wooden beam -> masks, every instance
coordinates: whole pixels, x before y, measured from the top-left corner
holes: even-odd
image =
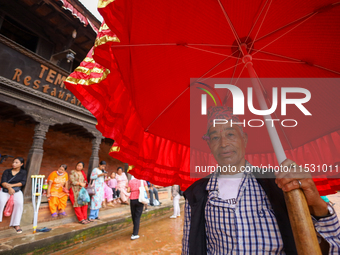
[[[57,41],[65,44],[66,39],[63,34],[56,34],[56,31],[47,24],[45,20],[43,20],[36,15],[26,10],[27,6],[18,5],[17,1],[6,1],[6,4],[1,7],[5,14],[10,17],[22,25],[30,29],[34,33],[48,41],[54,42]],[[14,12],[17,15],[13,16]]]
[[[44,19],[49,20],[50,20],[59,15],[59,13],[52,10],[52,12],[44,16],[43,15]]]
[[[43,5],[45,4],[43,0],[41,0],[39,1],[33,5],[30,9],[33,13],[34,12]]]
[[[68,0],[77,10],[85,16],[88,17],[91,22],[99,29],[100,25],[101,27],[101,22],[88,10],[86,8],[81,2],[72,0]],[[81,10],[83,11],[80,11]]]
[[[21,117],[25,115],[24,113],[15,113],[17,114],[5,115],[7,116],[3,118],[6,119],[14,119],[15,120],[17,118]]]
[[[83,46],[87,44],[92,42],[91,41],[88,37],[87,40],[77,45],[81,46],[79,47],[85,47]],[[95,42],[92,43],[93,45],[94,43]]]
[[[58,12],[62,14],[71,24],[75,24],[78,23],[83,25],[83,23],[81,23],[79,19],[75,19],[71,13],[70,11],[67,11],[63,9],[59,1],[58,2],[54,0],[44,0],[46,4],[47,4],[51,6]],[[94,16],[89,12],[90,11],[84,10],[85,13],[86,11],[88,12],[84,15],[81,10],[80,12],[85,16],[87,16],[87,14],[90,16]],[[87,29],[91,30],[95,35],[95,33],[89,24],[86,28]],[[72,5],[74,5],[73,2]]]
[[[51,6],[56,11],[68,20],[71,24],[76,22],[75,21],[71,12],[64,10],[60,4],[59,6],[59,2],[57,2],[54,0],[44,0],[46,4]],[[80,22],[77,18],[77,22]]]

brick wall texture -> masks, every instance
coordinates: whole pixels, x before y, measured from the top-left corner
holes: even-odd
[[[85,163],[85,169],[86,175],[92,150],[92,141],[89,139],[56,131],[49,129],[43,146],[44,152],[40,172],[40,174],[43,174],[47,177],[52,171],[57,170],[61,164],[65,164],[68,166],[67,171],[69,174],[79,160]],[[19,156],[24,158],[26,160],[33,141],[34,130],[35,124],[29,124],[20,122],[15,124],[12,120],[0,120],[0,154],[7,154],[15,157]],[[99,152],[99,160],[104,160],[107,162],[107,166],[106,170],[110,173],[115,170],[120,166],[124,168],[124,163],[109,156],[108,153],[112,145],[110,144],[102,142]],[[0,165],[0,176],[2,176],[3,171],[6,169],[11,168],[12,160],[14,159],[9,158]]]

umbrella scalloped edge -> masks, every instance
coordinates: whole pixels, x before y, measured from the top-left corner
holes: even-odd
[[[169,186],[178,183],[183,191],[198,178],[190,178],[190,148],[167,139],[145,132],[128,90],[123,81],[117,64],[111,49],[112,45],[128,41],[122,33],[125,27],[123,16],[125,5],[123,0],[115,1],[99,1],[99,11],[105,20],[100,29],[95,44],[79,67],[65,81],[66,86],[96,118],[98,122],[97,128],[104,136],[116,140],[109,153],[113,157],[129,164],[130,168],[129,172],[137,178],[143,179],[162,186]],[[318,151],[313,143],[306,144],[291,151],[285,151],[290,158],[301,164],[315,158],[314,153],[318,154],[318,158],[330,164],[340,161],[339,152],[340,137],[338,131],[318,139],[317,143],[321,141],[331,148],[337,148],[330,157],[322,151]],[[340,186],[340,182],[335,179],[320,178],[315,179],[320,195],[333,194]],[[247,155],[247,159],[254,165],[265,164],[277,165],[275,154],[257,154],[255,155]],[[334,144],[327,144],[332,140]],[[306,157],[306,150],[308,153],[309,157]]]

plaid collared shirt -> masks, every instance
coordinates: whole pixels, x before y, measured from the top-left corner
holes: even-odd
[[[283,250],[283,243],[276,219],[270,203],[264,191],[253,175],[249,173],[244,174],[240,184],[235,208],[233,208],[225,201],[219,197],[219,192],[217,174],[214,173],[208,183],[206,189],[209,193],[205,211],[207,246],[207,254],[286,254]],[[318,221],[312,217],[315,228],[319,235],[323,237],[330,245],[330,249],[329,254],[340,254],[340,226],[336,214],[326,218],[322,218]],[[182,254],[189,254],[189,236],[191,217],[191,209],[187,200],[185,206],[185,215],[182,245]]]

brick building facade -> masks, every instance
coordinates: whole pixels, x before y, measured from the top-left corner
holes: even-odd
[[[69,173],[74,168],[76,163],[80,161],[84,161],[87,172],[88,165],[92,152],[92,147],[91,140],[89,139],[70,134],[52,130],[46,133],[46,139],[43,146],[44,152],[39,173],[48,176],[49,173],[57,168],[61,164],[67,164]],[[17,124],[12,120],[0,120],[0,134],[5,134],[1,136],[0,147],[2,151],[9,155],[22,156],[26,159],[28,153],[32,145],[35,125],[31,123],[21,123]],[[99,151],[99,159],[104,160],[108,163],[107,170],[109,172],[115,171],[119,166],[125,168],[124,164],[121,161],[114,159],[108,155],[111,145],[111,141],[105,142],[105,140],[100,144]],[[12,161],[10,157],[0,165],[0,174],[2,174],[5,169],[11,168]]]
[[[40,173],[47,176],[61,164],[68,164],[68,170],[73,170],[77,161],[84,161],[87,173],[98,165],[99,160],[105,160],[108,164],[108,171],[116,170],[119,165],[127,169],[126,164],[107,156],[113,141],[105,138],[101,134],[96,128],[96,120],[90,112],[82,106],[79,100],[64,86],[63,82],[73,69],[79,65],[93,45],[100,23],[78,0],[43,0],[39,1],[27,0],[5,0],[0,2],[0,150],[0,154],[4,155],[21,156],[26,160],[26,168],[29,176]],[[29,177],[24,193],[25,203],[29,203],[31,195],[31,181]],[[12,159],[9,158],[0,165],[0,176],[6,168],[11,168]]]

